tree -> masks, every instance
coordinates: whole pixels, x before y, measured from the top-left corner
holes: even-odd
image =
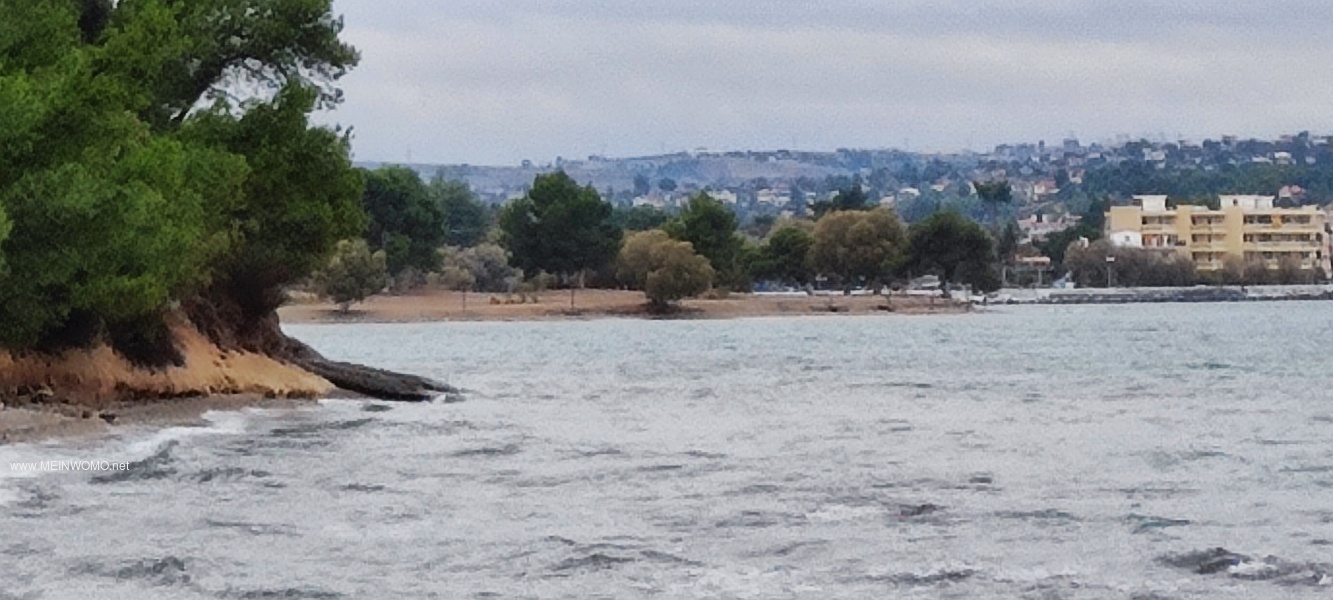
[[[452,246],[470,247],[484,241],[490,222],[487,212],[466,182],[446,179],[442,172],[437,174],[430,184],[430,192],[438,206],[443,218],[444,244]]]
[[[536,177],[531,191],[525,196],[506,205],[500,214],[501,243],[511,254],[510,263],[531,276],[543,271],[560,274],[571,287],[571,308],[574,302],[574,277],[588,270],[598,269],[608,264],[615,256],[620,244],[621,232],[610,223],[612,209],[591,186],[581,187],[563,171]]]
[[[659,189],[665,192],[671,192],[676,190],[678,186],[677,182],[673,179],[669,178],[662,178],[658,183]]]
[[[999,211],[1002,206],[1006,206],[1012,202],[1012,189],[1007,180],[987,182],[974,181],[973,185],[979,198],[986,208],[988,221],[993,227],[997,227],[999,216]]]
[[[362,203],[370,221],[365,236],[372,249],[386,251],[389,271],[395,276],[410,266],[424,273],[438,268],[438,249],[445,241],[445,218],[440,204],[416,172],[410,168],[395,166],[365,172],[366,184]]]
[[[855,211],[868,210],[872,208],[868,197],[862,186],[858,175],[850,186],[839,189],[833,197],[827,200],[816,202],[813,208],[815,218],[818,219],[831,212],[842,211]]]
[[[316,105],[327,108],[341,101],[341,92],[333,84],[360,61],[356,49],[338,39],[344,22],[331,13],[331,0],[193,0],[185,3],[166,0],[119,1],[109,18],[106,32],[100,37],[105,45],[151,43],[139,36],[167,30],[169,43],[155,49],[139,47],[136,54],[120,54],[108,61],[141,79],[150,94],[141,114],[144,120],[159,130],[181,126],[196,108],[213,100],[233,105],[235,89],[278,91],[292,86],[316,90]],[[146,23],[155,23],[156,29],[126,33]],[[140,56],[151,56],[152,62],[146,64]]]
[[[1122,287],[1190,286],[1199,280],[1193,262],[1183,255],[1173,252],[1164,253],[1142,248],[1117,247],[1104,239],[1093,242],[1086,247],[1072,246],[1066,255],[1065,265],[1071,272],[1075,282],[1084,287],[1103,287],[1110,285]],[[1238,279],[1241,270],[1245,268],[1243,263],[1236,266]],[[1225,271],[1218,276],[1227,277]],[[1265,268],[1263,275],[1268,275]]]
[[[359,234],[361,181],[350,165],[346,134],[309,125],[309,112],[337,101],[336,79],[356,62],[355,51],[336,39],[342,23],[332,15],[330,0],[121,0],[42,0],[4,1],[0,21],[0,209],[13,227],[1,246],[9,271],[0,275],[0,346],[24,348],[82,340],[132,324],[152,324],[172,303],[219,291],[252,315],[274,308],[281,286],[304,277],[324,263],[337,240]]]
[[[328,265],[314,276],[315,287],[320,295],[329,299],[339,306],[344,313],[348,312],[351,304],[362,302],[368,297],[382,291],[388,282],[385,252],[381,251],[372,253],[364,239],[340,241]]]
[[[643,174],[636,174],[633,179],[633,185],[634,195],[638,197],[647,195],[651,189],[651,183],[648,177]]]
[[[684,298],[700,294],[710,287],[714,273],[706,258],[695,253],[690,243],[674,240],[661,230],[651,230],[632,234],[627,237],[617,260],[617,276],[621,281],[645,291],[645,295],[655,310],[667,310],[671,304]]]
[[[877,289],[882,280],[894,272],[901,260],[905,241],[904,227],[896,215],[890,209],[878,208],[870,211],[841,211],[828,214],[815,223],[810,254],[811,265],[819,272],[836,278],[847,293],[856,285],[874,285]]]
[[[0,231],[7,234],[0,248],[8,268],[0,276],[0,345],[19,348],[89,340],[107,326],[135,322],[160,312],[172,298],[188,292],[207,281],[211,263],[226,248],[227,240],[207,217],[210,208],[230,206],[247,169],[238,158],[188,141],[150,136],[147,126],[128,112],[126,100],[141,92],[136,82],[110,73],[98,73],[93,60],[110,55],[108,50],[86,46],[73,2],[7,3],[0,24]]]
[[[476,283],[476,276],[471,270],[459,265],[447,265],[440,271],[440,281],[447,289],[462,292],[462,308],[465,312],[467,301],[467,292],[472,291]]]
[[[803,286],[811,283],[813,278],[809,265],[809,258],[814,239],[810,232],[800,227],[789,224],[776,229],[760,247],[751,267],[752,276],[759,280],[775,280],[783,283]]]
[[[212,217],[217,227],[234,231],[232,249],[218,266],[220,273],[213,287],[240,304],[250,315],[262,315],[282,304],[281,288],[302,279],[326,262],[337,241],[361,235],[367,220],[361,204],[364,182],[361,172],[351,165],[349,136],[336,130],[310,126],[309,115],[316,105],[317,93],[309,88],[287,87],[272,102],[253,105],[240,119],[219,107],[191,118],[180,136],[243,157],[251,172],[233,202],[219,203]]]
[[[485,292],[508,292],[515,281],[519,279],[522,273],[509,264],[509,254],[499,245],[488,242],[471,248],[445,247],[440,250],[442,268],[440,274],[442,278],[451,267],[471,273],[473,278],[473,289]]]
[[[678,217],[667,223],[663,228],[672,238],[690,243],[695,251],[707,258],[722,285],[733,286],[740,282],[741,274],[738,261],[743,247],[743,240],[738,234],[738,220],[735,214],[716,199],[702,192],[690,199]]]
[[[994,245],[990,237],[981,226],[954,211],[942,211],[934,214],[924,220],[912,225],[909,233],[908,268],[918,275],[933,273],[941,279],[943,292],[947,293],[950,283],[966,283],[987,292],[999,287],[992,269],[995,258]]]
[[[612,222],[617,228],[630,231],[643,231],[660,227],[670,220],[671,216],[667,212],[650,205],[643,205],[630,208],[616,207],[612,215]]]

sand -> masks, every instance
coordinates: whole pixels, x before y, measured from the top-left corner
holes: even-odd
[[[891,299],[880,296],[779,296],[735,294],[719,299],[690,299],[682,302],[680,311],[667,316],[649,314],[642,292],[614,290],[583,290],[576,292],[572,309],[568,291],[544,292],[533,302],[517,303],[518,297],[507,298],[501,294],[464,293],[434,289],[424,289],[401,295],[376,296],[343,312],[331,304],[309,299],[280,308],[279,314],[283,323],[357,322],[372,323],[450,321],[509,321],[600,318],[693,318],[701,319],[777,316],[804,316],[824,314],[926,314],[967,312],[969,306],[932,297],[894,295]]]
[[[208,410],[237,408],[256,404],[275,405],[329,396],[335,390],[329,382],[303,370],[262,355],[220,350],[182,318],[174,318],[170,325],[185,364],[153,369],[137,367],[105,345],[52,355],[0,353],[0,442],[34,441],[50,437],[93,435],[105,431],[108,426],[125,422],[190,421]]]

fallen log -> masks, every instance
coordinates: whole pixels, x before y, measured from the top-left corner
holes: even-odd
[[[289,337],[286,356],[294,365],[327,380],[338,388],[383,400],[413,402],[427,402],[443,395],[447,398],[451,395],[460,393],[457,388],[428,378],[350,363],[329,360],[303,342]]]

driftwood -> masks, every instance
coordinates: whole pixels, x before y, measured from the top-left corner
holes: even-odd
[[[456,402],[459,390],[446,384],[423,377],[398,373],[376,368],[330,360],[306,344],[287,335],[282,331],[276,311],[272,307],[248,308],[237,302],[235,298],[245,296],[233,290],[222,289],[193,298],[184,304],[184,312],[190,321],[221,349],[253,352],[284,361],[327,380],[338,388],[377,399],[414,402],[427,402],[441,396]]]
[[[447,397],[460,391],[456,388],[428,378],[349,363],[330,360],[299,340],[288,338],[286,358],[298,367],[324,378],[338,388],[383,400],[413,402],[426,402],[442,395]]]

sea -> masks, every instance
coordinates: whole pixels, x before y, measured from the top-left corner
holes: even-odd
[[[462,393],[420,405],[332,398],[307,407],[207,413],[197,425],[165,428],[125,426],[104,437],[0,447],[0,599],[537,598],[961,598],[1104,599],[1333,598],[1333,364],[1333,302],[994,307],[964,315],[820,316],[752,319],[292,325],[285,330],[334,358],[427,375],[460,387]],[[5,463],[57,460],[122,463],[123,470],[19,473]]]

